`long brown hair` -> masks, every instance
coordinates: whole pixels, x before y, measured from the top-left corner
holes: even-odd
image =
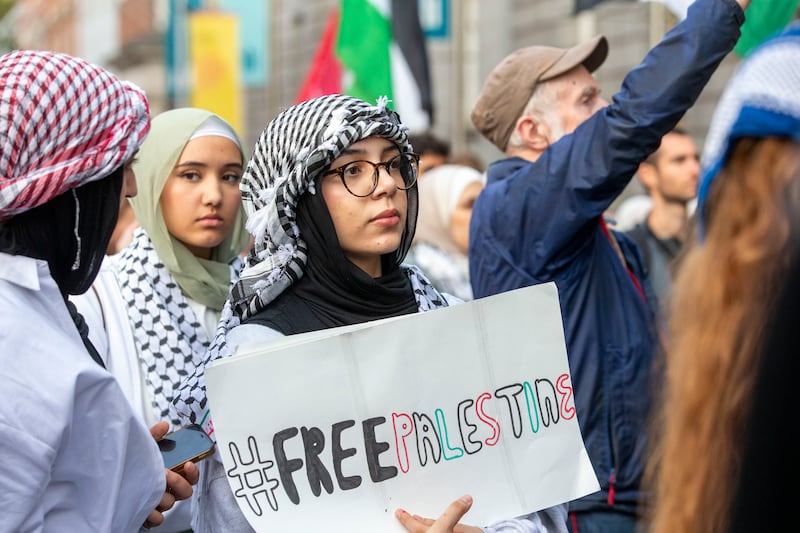
[[[670,321],[670,347],[666,357],[666,373],[660,408],[654,420],[654,448],[646,479],[655,499],[649,518],[652,533],[726,532],[732,496],[738,477],[751,395],[764,330],[788,268],[798,229],[794,219],[800,210],[800,146],[790,141],[774,138],[746,138],[738,141],[711,189],[705,208],[705,237],[686,253],[675,282]]]

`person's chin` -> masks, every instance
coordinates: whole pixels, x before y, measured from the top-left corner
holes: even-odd
[[[192,244],[196,247],[210,250],[215,248],[221,244],[224,240],[225,236],[223,235],[214,235],[210,236],[206,236],[206,238],[198,239]]]
[[[401,240],[398,238],[387,242],[379,247],[378,255],[383,255],[395,252],[399,248]]]

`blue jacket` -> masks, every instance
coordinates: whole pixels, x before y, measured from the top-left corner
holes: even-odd
[[[732,0],[696,0],[686,19],[671,30],[627,76],[611,104],[545,150],[535,163],[513,157],[492,164],[488,171],[488,184],[475,203],[470,224],[470,272],[475,298],[554,280],[558,288],[578,418],[587,450],[603,490],[571,503],[570,510],[614,509],[624,512],[635,512],[645,463],[650,407],[655,388],[652,362],[659,342],[655,324],[656,302],[644,272],[640,251],[627,236],[614,232],[628,266],[623,265],[601,221],[602,214],[630,181],[640,163],[658,147],[661,137],[670,131],[693,103],[724,56],[734,47],[744,18],[741,8]]]

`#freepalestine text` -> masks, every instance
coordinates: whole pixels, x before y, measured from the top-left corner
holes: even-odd
[[[228,444],[233,467],[226,472],[238,488],[233,491],[237,498],[244,498],[253,512],[259,516],[269,509],[276,512],[280,509],[280,486],[287,500],[296,505],[301,503],[295,474],[305,470],[305,478],[312,495],[319,497],[323,490],[330,495],[334,490],[334,481],[339,490],[345,491],[359,488],[364,481],[362,475],[347,475],[345,461],[356,461],[360,451],[372,483],[379,483],[412,471],[412,460],[421,469],[444,461],[459,460],[497,445],[501,437],[519,439],[535,435],[562,420],[570,420],[576,416],[572,401],[572,388],[568,374],[563,374],[554,379],[537,379],[509,385],[458,402],[453,421],[448,419],[441,408],[434,409],[432,415],[424,412],[393,412],[390,418],[380,416],[361,420],[358,442],[364,447],[343,447],[342,437],[345,432],[359,431],[353,418],[331,423],[328,442],[320,427],[288,427],[274,433],[272,440],[272,458],[265,457],[253,436],[247,438],[247,454],[234,441]],[[376,427],[390,423],[394,443],[377,440]],[[304,453],[288,456],[286,447],[296,438]],[[494,417],[487,414],[487,402],[491,402],[500,416]],[[323,453],[329,455],[333,469],[332,473],[322,460]],[[488,436],[476,438],[479,429]]]

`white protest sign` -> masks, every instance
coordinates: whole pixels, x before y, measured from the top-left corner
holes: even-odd
[[[209,403],[218,445],[237,502],[255,531],[404,531],[392,513],[399,507],[424,516],[438,516],[451,501],[468,492],[476,501],[464,522],[478,525],[525,514],[600,490],[585,450],[577,422],[556,287],[551,282],[434,311],[287,338],[215,363],[206,373]]]

